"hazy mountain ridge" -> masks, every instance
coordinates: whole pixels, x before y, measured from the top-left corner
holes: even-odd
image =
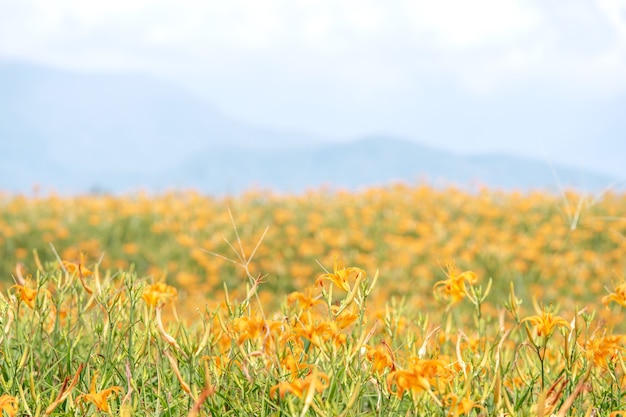
[[[466,156],[425,147],[413,142],[386,137],[373,137],[347,142],[335,142],[298,132],[279,132],[247,125],[233,120],[202,99],[167,83],[136,75],[83,74],[0,61],[0,145],[0,189],[27,191],[35,184],[65,192],[84,192],[93,189],[116,192],[140,187],[155,191],[170,187],[195,187],[210,193],[240,192],[253,186],[295,192],[322,185],[353,188],[398,181],[411,182],[426,180],[437,183],[448,182],[464,185],[480,183],[501,188],[556,188],[557,181],[548,163],[504,155]],[[576,169],[556,166],[555,170],[564,184],[596,189],[609,185],[612,178]]]
[[[106,160],[115,159],[123,172],[158,172],[151,168],[178,164],[193,153],[220,143],[228,143],[251,148],[258,147],[294,145],[316,141],[306,134],[277,132],[267,129],[261,129],[230,119],[206,101],[168,83],[137,75],[111,75],[78,73],[37,67],[25,64],[0,62],[0,91],[4,92],[0,98],[0,135],[6,153],[18,155],[33,149],[44,149],[55,162],[64,162],[69,158],[74,159],[74,164],[88,171],[92,169],[100,170],[110,165]]]
[[[599,190],[609,185],[613,181],[609,177],[569,167],[553,166],[540,161],[504,155],[465,156],[426,147],[408,141],[376,136],[347,143],[317,146],[306,149],[288,149],[272,152],[230,148],[222,148],[210,150],[189,160],[183,165],[161,177],[159,187],[190,186],[217,193],[241,192],[254,186],[282,191],[299,192],[305,189],[328,185],[334,188],[356,189],[371,185],[383,185],[396,182],[417,183],[422,181],[438,185],[453,184],[472,187],[483,185],[504,189],[537,189],[558,190],[561,185],[590,190]]]

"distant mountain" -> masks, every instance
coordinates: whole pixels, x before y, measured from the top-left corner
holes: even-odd
[[[164,167],[176,165],[193,153],[212,145],[227,143],[248,148],[294,146],[313,143],[320,140],[303,133],[288,133],[253,127],[231,119],[221,113],[211,104],[178,87],[143,76],[82,73],[58,70],[21,63],[0,61],[0,139],[2,147],[1,163],[10,160],[37,160],[37,153],[46,153],[51,160],[60,165],[70,165],[88,172],[95,172],[115,166],[115,171],[130,173],[141,172],[158,172]]]
[[[464,156],[421,146],[413,142],[384,137],[374,137],[348,142],[335,142],[298,132],[280,132],[252,126],[233,120],[202,99],[170,84],[137,75],[113,75],[77,73],[0,60],[0,190],[28,191],[34,183],[63,192],[108,191],[112,192],[142,188],[161,190],[167,187],[195,187],[211,193],[239,192],[254,186],[294,192],[322,185],[353,188],[396,181],[415,182],[422,179],[437,183],[482,184],[506,188],[555,188],[557,181],[547,163],[503,155]],[[572,168],[554,167],[562,183],[595,189],[608,185],[612,179]]]
[[[371,185],[383,185],[395,182],[416,183],[422,181],[437,185],[448,185],[471,186],[484,185],[504,189],[540,189],[557,191],[560,186],[580,188],[586,190],[600,190],[610,185],[612,179],[606,176],[569,167],[551,166],[547,163],[534,160],[504,155],[463,156],[422,146],[414,142],[384,137],[372,137],[345,143],[320,145],[307,148],[272,150],[251,150],[229,147],[220,147],[208,150],[191,158],[182,165],[160,177],[154,184],[156,188],[190,186],[213,193],[237,193],[255,186],[282,191],[300,192],[308,188],[326,185],[334,187],[355,189]]]

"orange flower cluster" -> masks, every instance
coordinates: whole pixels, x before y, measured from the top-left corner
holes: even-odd
[[[619,358],[620,353],[626,351],[626,348],[622,345],[625,338],[623,335],[607,335],[600,337],[594,337],[586,341],[584,348],[587,356],[595,366],[607,367],[609,363],[613,362]]]
[[[322,392],[328,387],[329,381],[328,375],[322,372],[317,372],[314,370],[308,374],[305,378],[299,378],[289,382],[281,382],[270,388],[270,397],[274,397],[277,391],[281,399],[284,398],[287,393],[291,393],[297,397],[304,399],[307,395]]]
[[[475,330],[467,335],[459,328],[464,322],[452,322],[456,312],[440,308],[444,321],[437,323],[441,317],[405,320],[418,311],[396,301],[386,302],[383,314],[379,305],[370,310],[368,301],[379,302],[371,293],[376,279],[369,281],[364,270],[356,267],[345,267],[336,259],[332,273],[321,273],[311,286],[287,296],[280,312],[270,315],[264,310],[262,298],[247,297],[238,303],[226,298],[223,305],[204,316],[201,328],[183,328],[179,321],[168,329],[161,317],[162,308],[171,303],[174,310],[178,294],[177,288],[164,283],[143,285],[124,276],[116,281],[107,274],[95,297],[84,285],[55,267],[47,284],[37,283],[38,292],[47,291],[42,304],[26,284],[14,286],[12,305],[32,303],[22,313],[35,316],[48,307],[61,291],[66,291],[84,315],[95,314],[109,321],[111,307],[129,302],[118,294],[131,288],[142,293],[144,320],[134,318],[146,332],[139,348],[139,358],[150,357],[143,352],[156,351],[155,359],[164,359],[183,395],[189,397],[190,415],[198,415],[202,405],[236,374],[242,379],[235,382],[238,391],[242,383],[263,386],[272,407],[299,405],[304,416],[309,408],[320,414],[325,402],[341,389],[350,395],[343,400],[347,411],[353,406],[362,391],[399,404],[410,404],[412,411],[426,403],[449,416],[467,415],[478,410],[502,411],[511,407],[509,391],[545,380],[544,371],[568,363],[578,378],[574,387],[560,374],[535,405],[534,412],[567,410],[560,398],[565,391],[579,396],[585,390],[593,390],[592,382],[586,382],[594,372],[594,382],[606,373],[623,388],[624,337],[608,330],[603,333],[580,331],[592,321],[584,312],[578,312],[571,324],[553,311],[534,302],[535,314],[518,320],[514,314],[507,320],[502,309],[488,319],[474,314]],[[132,410],[132,382],[127,397],[117,398],[125,390],[110,379],[125,380],[114,373],[108,375],[103,386],[98,387],[99,371],[91,376],[89,390],[77,396],[74,403],[84,414],[91,407],[104,414]],[[433,284],[434,291],[453,304],[475,293],[476,274],[470,271],[460,272],[451,264],[447,264],[446,279]],[[81,371],[94,365],[81,365],[73,377],[66,377],[46,412],[51,413],[63,404],[82,383]],[[18,411],[17,398],[4,395],[0,399],[0,410],[13,417]],[[117,322],[97,327],[98,338],[106,338],[106,332],[117,333]],[[516,331],[530,336],[530,344],[518,336],[514,341],[510,334]],[[484,325],[498,315],[498,324],[489,331]],[[524,356],[529,345],[535,348],[538,357]],[[122,320],[127,316],[124,305],[113,320]],[[558,327],[566,330],[561,341],[553,334]],[[10,326],[0,327],[0,339]],[[127,382],[134,379],[128,366]],[[563,359],[563,351],[576,353]],[[331,290],[334,286],[341,287],[338,295]],[[541,339],[536,343],[530,329]],[[254,298],[258,303],[254,308],[250,303]],[[504,365],[511,371],[502,373]],[[350,382],[353,375],[359,382]],[[511,289],[511,299],[517,298]],[[475,389],[473,383],[483,384]]]
[[[157,283],[155,284],[147,285],[143,291],[142,297],[148,306],[153,307],[169,303],[175,300],[177,296],[177,289],[167,284],[163,283]]]
[[[572,206],[570,202],[583,197],[569,192],[558,198],[544,193],[503,193],[485,190],[472,194],[455,189],[398,186],[357,192],[311,192],[297,197],[254,192],[237,198],[212,199],[189,191],[158,196],[13,198],[5,200],[0,215],[0,250],[12,264],[33,257],[32,278],[24,279],[19,267],[6,298],[0,330],[0,341],[13,341],[13,328],[29,335],[32,323],[44,322],[44,333],[56,328],[66,332],[93,330],[88,350],[72,357],[88,358],[84,369],[113,369],[98,386],[98,373],[93,374],[87,391],[78,371],[73,378],[48,377],[61,385],[43,391],[60,393],[47,408],[52,412],[80,389],[74,405],[114,413],[137,403],[138,387],[148,391],[151,380],[165,386],[173,381],[182,393],[172,403],[190,406],[189,415],[197,415],[212,394],[230,384],[231,392],[243,392],[244,385],[270,396],[267,407],[301,404],[300,415],[346,394],[344,403],[372,411],[383,400],[407,415],[423,404],[451,416],[482,413],[485,407],[495,415],[514,415],[521,391],[543,402],[536,412],[583,405],[593,412],[599,381],[610,380],[616,390],[626,389],[623,319],[617,310],[626,305],[626,283],[620,283],[606,295],[605,285],[626,269],[626,222],[605,223],[626,211],[626,196],[608,193],[599,199]],[[22,403],[4,393],[0,398],[0,413],[16,415]],[[136,355],[159,372],[145,371],[139,386],[137,368],[125,356]],[[563,315],[534,303],[535,315],[523,310],[533,298],[557,303]],[[462,267],[445,263],[443,280],[437,262],[455,258]],[[37,389],[27,386],[9,392],[24,396]],[[32,367],[32,349],[24,349],[24,361]],[[483,293],[478,277],[494,283]],[[329,408],[319,415],[344,412],[342,407]],[[139,312],[128,313],[140,294]],[[320,274],[317,265],[332,265],[332,270]],[[128,383],[128,395],[121,400],[121,386]],[[129,351],[117,352],[114,347],[127,343]],[[594,330],[594,319],[603,324],[603,331]],[[121,338],[115,343],[99,342],[115,336]],[[171,309],[174,319],[161,315]],[[27,250],[22,242],[35,242]],[[105,359],[114,363],[100,368]],[[368,400],[356,401],[362,393]]]
[[[387,384],[391,393],[401,397],[407,391],[414,395],[422,391],[432,393],[432,387],[444,383],[446,379],[452,375],[443,360],[437,359],[422,359],[418,357],[411,357],[409,360],[409,367],[404,370],[397,370],[390,372],[387,378]]]
[[[305,287],[317,269],[316,260],[328,265],[339,254],[348,262],[369,271],[380,270],[383,281],[379,296],[408,295],[412,304],[427,308],[424,295],[439,275],[437,262],[453,259],[481,277],[494,278],[494,291],[505,290],[510,281],[522,279],[529,284],[522,296],[529,300],[532,294],[553,299],[565,288],[570,295],[562,306],[572,310],[575,304],[592,302],[604,293],[605,282],[595,277],[606,277],[607,282],[626,269],[626,222],[617,220],[626,210],[626,195],[608,192],[595,200],[570,191],[561,196],[538,192],[524,194],[484,189],[472,194],[455,188],[398,185],[368,189],[354,193],[323,190],[297,195],[279,195],[268,192],[251,192],[237,197],[213,198],[190,191],[151,195],[59,197],[55,195],[34,197],[5,196],[0,211],[0,275],[10,277],[16,261],[24,261],[38,254],[43,264],[58,261],[49,248],[52,243],[62,259],[78,259],[64,264],[68,272],[87,277],[91,271],[80,256],[99,260],[100,270],[134,268],[142,276],[150,275],[177,287],[181,297],[180,311],[194,312],[196,308],[223,298],[223,282],[237,292],[243,271],[234,263],[211,254],[237,260],[228,241],[238,248],[229,211],[238,225],[242,246],[254,247],[266,226],[270,229],[247,266],[251,272],[269,274],[266,300],[277,308],[279,301],[273,294]],[[437,295],[451,303],[459,303],[472,278],[455,272],[463,281],[448,278],[437,287]],[[360,272],[338,266],[321,281],[347,293],[354,284]],[[618,290],[604,302],[625,302]]]

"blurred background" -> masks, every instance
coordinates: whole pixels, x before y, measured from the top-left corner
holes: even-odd
[[[523,189],[574,186],[587,190],[619,187],[626,174],[626,0],[534,0],[345,1],[245,0],[218,1],[112,0],[0,0],[0,190],[29,193],[34,187],[66,193],[131,191],[139,188],[155,192],[174,187],[192,187],[211,194],[236,193],[254,187],[294,193],[321,186],[354,188],[397,181]]]

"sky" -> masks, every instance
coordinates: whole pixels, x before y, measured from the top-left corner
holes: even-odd
[[[136,72],[168,80],[210,100],[227,115],[255,124],[292,131],[302,131],[342,140],[375,134],[385,134],[418,140],[425,144],[462,151],[503,151],[535,156],[547,153],[577,163],[594,156],[593,166],[622,165],[616,154],[626,150],[626,136],[611,139],[614,149],[595,150],[592,143],[599,138],[591,119],[588,136],[579,136],[575,145],[568,141],[567,129],[549,125],[557,133],[533,140],[503,140],[502,135],[476,134],[469,140],[445,127],[463,117],[465,108],[486,102],[485,109],[504,107],[519,115],[544,102],[581,106],[585,103],[604,103],[609,112],[618,113],[626,95],[626,0],[416,0],[412,1],[332,0],[235,0],[223,1],[189,0],[168,1],[162,0],[0,0],[0,58],[23,60],[68,69],[104,72]]]

